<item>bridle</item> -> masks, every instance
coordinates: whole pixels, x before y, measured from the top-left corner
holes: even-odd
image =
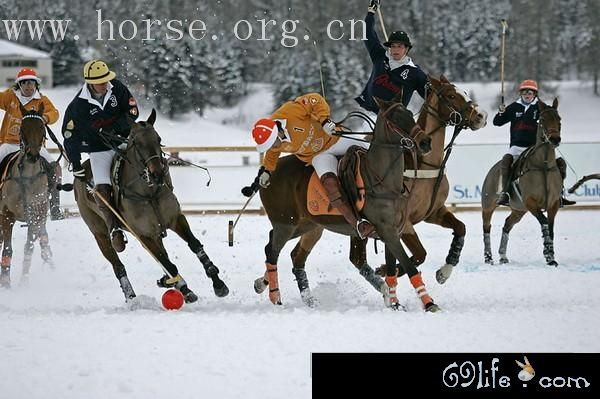
[[[25,154],[29,156],[30,155],[29,150],[30,152],[30,143],[27,142],[25,138],[27,136],[23,134],[23,126],[21,123],[20,132],[20,137],[22,145],[21,144],[21,149]],[[28,119],[33,119],[41,121],[43,127],[46,123],[44,119],[44,118],[36,113],[28,113],[22,117],[22,121]],[[40,145],[43,144],[43,138],[41,143],[40,141]],[[44,131],[44,135],[45,137],[45,133]]]
[[[560,137],[560,117],[557,110],[553,107],[549,107],[541,111],[540,110],[538,121],[538,127],[541,131],[543,142],[548,143],[552,143],[550,139],[551,137],[556,136]],[[543,116],[545,114],[554,111],[554,112],[559,122],[558,127],[548,128],[545,126],[545,122]]]
[[[427,135],[431,135],[440,129],[449,126],[453,126],[460,130],[468,128],[474,113],[477,113],[476,109],[477,104],[471,100],[465,102],[464,107],[457,109],[443,92],[443,90],[436,90],[432,84],[428,83],[426,87],[429,90],[437,96],[439,101],[450,110],[450,113],[447,120],[443,120],[439,114],[439,112],[427,104],[426,100],[421,109],[427,113],[435,117],[440,123],[438,127],[432,131],[427,133]],[[457,88],[449,83],[442,83],[442,87],[448,85],[455,89]],[[468,112],[468,115],[464,116],[463,115]]]

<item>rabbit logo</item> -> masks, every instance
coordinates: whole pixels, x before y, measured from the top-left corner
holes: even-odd
[[[520,361],[516,360],[516,363],[520,366],[522,370],[518,373],[518,377],[521,381],[526,382],[527,382],[533,379],[535,375],[535,371],[534,369],[529,362],[526,356],[524,358],[525,364],[521,363]]]

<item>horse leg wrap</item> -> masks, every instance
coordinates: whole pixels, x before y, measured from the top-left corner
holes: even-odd
[[[460,236],[454,235],[448,254],[446,258],[446,263],[455,266],[459,262],[459,258],[464,244],[464,236]]]
[[[384,295],[384,302],[387,307],[394,307],[398,306],[398,301],[396,292],[397,282],[397,276],[386,276],[385,278],[386,288],[387,286],[386,292]]]
[[[281,300],[278,282],[278,278],[277,265],[274,265],[267,262],[266,265],[266,276],[268,281],[269,291],[269,298],[272,303],[277,305],[281,305]]]
[[[201,245],[197,251],[196,250],[196,255],[204,266],[206,274],[210,279],[217,277],[219,270],[213,263],[208,256]]]
[[[382,278],[378,275],[375,272],[368,264],[365,264],[359,268],[359,274],[369,282],[378,292],[382,293],[385,288],[385,284]]]
[[[10,264],[7,268],[4,264],[0,268],[0,288],[10,288],[11,283],[10,278]],[[4,258],[3,256],[3,260],[4,262]]]
[[[6,269],[10,269],[12,258],[12,256],[10,255],[3,255],[1,259],[1,266],[2,270]]]
[[[136,297],[136,295],[129,280],[127,276],[126,275],[119,278],[119,283],[126,300],[127,301]]]
[[[410,281],[414,288],[417,294],[421,300],[425,308],[430,305],[429,304],[434,302],[429,295],[422,280],[421,272],[410,278]]]
[[[307,278],[306,272],[304,268],[299,268],[293,267],[292,271],[296,279],[297,284],[300,291],[301,292],[305,290],[309,289],[309,282]]]
[[[493,264],[493,260],[491,248],[491,240],[490,233],[484,233],[484,259],[485,263],[489,264]]]
[[[506,255],[508,242],[509,240],[509,232],[507,232],[503,230],[502,233],[500,245],[499,249],[500,263],[508,263],[508,259]]]

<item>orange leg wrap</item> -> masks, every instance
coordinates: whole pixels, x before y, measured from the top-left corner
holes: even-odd
[[[432,298],[429,295],[426,289],[422,279],[421,273],[419,273],[410,278],[410,281],[415,290],[417,294],[420,298],[424,306],[428,304],[433,302]]]
[[[385,279],[386,284],[388,287],[389,302],[388,306],[392,306],[397,305],[398,301],[396,293],[397,281],[397,277],[395,276],[386,276]]]
[[[11,266],[11,262],[12,258],[11,256],[2,256],[1,261],[1,266],[5,268],[9,268]]]
[[[272,303],[277,305],[281,305],[281,300],[279,288],[278,281],[277,265],[273,265],[267,262],[266,265],[266,278],[268,282],[269,288],[269,298]]]

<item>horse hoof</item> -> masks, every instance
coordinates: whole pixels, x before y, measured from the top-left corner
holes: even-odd
[[[505,257],[501,257],[499,261],[501,265],[502,264],[506,264],[509,263],[509,259]]]
[[[270,302],[274,305],[282,305],[281,298],[280,294],[279,289],[273,289],[275,290],[270,290],[269,294],[269,298]]]
[[[548,266],[552,266],[557,267],[558,265],[557,261],[553,260],[552,260],[548,262],[547,263]]]
[[[450,264],[447,264],[443,266],[436,272],[436,279],[439,284],[444,284],[448,279],[450,277],[453,270],[454,266]]]
[[[262,294],[268,286],[268,281],[262,277],[258,278],[254,281],[254,289],[257,294]]]
[[[319,303],[319,302],[316,297],[313,296],[310,290],[311,289],[306,289],[302,291],[301,291],[300,295],[303,303],[310,308],[314,308],[318,307]]]
[[[185,303],[193,303],[197,301],[198,300],[198,296],[192,291],[188,289],[189,290],[184,296]]]
[[[442,310],[441,309],[439,306],[432,302],[430,302],[426,305],[425,306],[425,311],[428,312],[434,313]]]
[[[219,283],[213,284],[213,288],[216,296],[219,297],[224,297],[228,295],[229,294],[229,290],[227,286],[226,286],[221,280],[219,285]]]

